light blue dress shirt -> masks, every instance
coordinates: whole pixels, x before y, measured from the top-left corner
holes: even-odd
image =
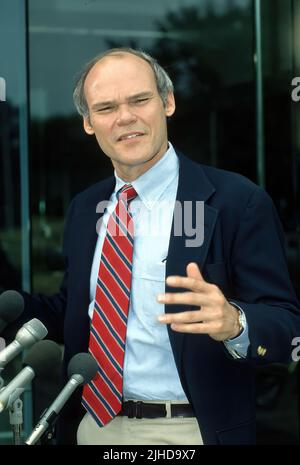
[[[158,303],[156,299],[157,295],[165,292],[166,264],[174,208],[178,184],[179,166],[178,158],[170,142],[169,147],[165,155],[150,169],[131,183],[138,195],[130,204],[130,208],[134,222],[134,248],[132,274],[131,295],[128,319],[124,365],[123,392],[124,399],[157,400],[186,400],[176,367],[167,331],[167,326],[157,321],[157,315],[164,313],[164,305]],[[115,174],[116,180],[116,186],[103,217],[95,250],[90,279],[90,298],[89,315],[92,320],[96,285],[102,249],[105,236],[107,223],[110,215],[116,207],[117,199],[116,193],[126,183]],[[245,357],[249,343],[247,326],[238,338],[225,342],[226,347],[234,357]]]

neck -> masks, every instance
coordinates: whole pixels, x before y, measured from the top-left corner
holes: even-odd
[[[139,165],[133,166],[128,165],[117,162],[113,162],[113,165],[116,171],[117,176],[121,179],[127,183],[130,183],[134,181],[143,174],[154,166],[165,154],[167,150],[167,146],[166,149],[159,154],[157,154],[151,159],[146,162]]]

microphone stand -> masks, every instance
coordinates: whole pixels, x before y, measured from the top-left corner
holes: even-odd
[[[14,400],[12,404],[9,409],[10,424],[12,428],[13,432],[13,441],[14,445],[21,445],[21,437],[23,421],[23,402],[22,400],[18,398],[18,399]]]
[[[14,445],[21,445],[21,436],[23,421],[23,404],[22,400],[15,397],[22,394],[23,390],[20,389],[15,391],[9,403],[10,404],[9,411],[10,424],[12,428],[13,432],[13,441]],[[0,392],[4,385],[4,380],[0,375]],[[4,368],[0,368],[0,374],[3,369]]]
[[[7,405],[8,409],[9,407],[9,412],[10,424],[12,428],[13,434],[13,441],[14,445],[21,445],[21,436],[23,421],[23,401],[18,397],[24,392],[25,388],[16,388],[10,396]],[[1,379],[0,384],[2,380]]]

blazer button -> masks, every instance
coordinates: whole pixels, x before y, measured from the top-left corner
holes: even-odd
[[[257,349],[257,354],[261,356],[264,356],[266,353],[266,348],[265,348],[261,346],[260,345]]]

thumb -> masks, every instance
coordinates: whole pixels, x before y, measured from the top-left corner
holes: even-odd
[[[192,262],[193,263],[189,263],[186,268],[187,276],[189,277],[203,281],[205,281],[202,275],[198,266],[196,263]]]

